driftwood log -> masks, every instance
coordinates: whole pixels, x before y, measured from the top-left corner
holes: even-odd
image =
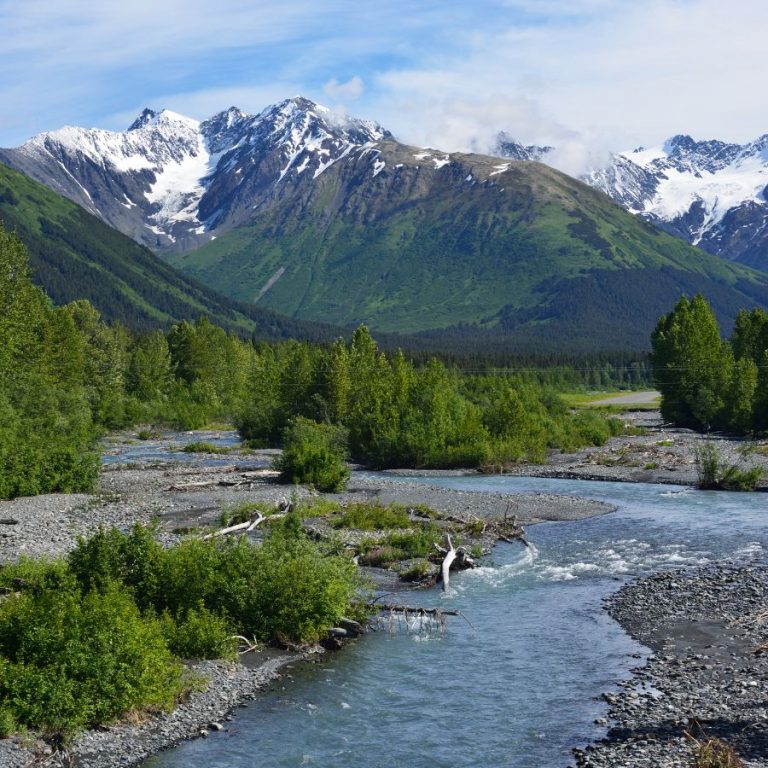
[[[448,550],[443,560],[441,567],[441,572],[442,586],[443,592],[447,590],[449,582],[450,568],[455,559],[457,554],[449,533],[446,536],[448,546]]]
[[[249,533],[256,529],[262,522],[276,520],[285,518],[293,509],[293,503],[283,499],[276,503],[276,509],[281,510],[285,510],[275,514],[265,515],[260,511],[256,510],[250,515],[249,520],[219,529],[202,537],[203,540],[211,539],[238,532]]]

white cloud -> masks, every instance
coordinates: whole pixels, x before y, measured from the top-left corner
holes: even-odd
[[[0,56],[0,100],[7,106],[0,121],[0,145],[67,122],[123,127],[142,105],[165,106],[201,119],[232,104],[254,113],[271,102],[300,93],[338,103],[355,102],[354,113],[378,120],[406,142],[455,150],[488,149],[500,129],[527,143],[558,144],[560,166],[575,169],[606,150],[656,143],[677,132],[743,142],[768,131],[768,105],[760,90],[768,72],[763,33],[768,26],[768,4],[763,0],[558,0],[476,0],[471,5],[432,0],[362,4],[355,0],[328,0],[320,4],[306,0],[220,0],[214,5],[204,0],[109,0],[96,4],[82,0],[33,0],[0,4],[0,25],[5,33]],[[356,73],[344,81],[339,72]]]
[[[727,5],[717,0],[650,0],[632,3],[589,0],[579,2],[507,0],[506,5],[533,15],[554,14],[546,20],[523,18],[519,23],[472,36],[472,50],[459,57],[427,56],[418,67],[393,68],[378,75],[375,111],[386,124],[385,112],[401,138],[420,144],[443,144],[449,149],[470,149],[487,145],[499,126],[523,142],[556,144],[560,148],[554,162],[570,172],[597,161],[609,149],[622,149],[659,142],[677,132],[691,133],[697,137],[746,141],[768,131],[768,105],[759,92],[768,70],[763,31],[768,27],[768,5],[762,0],[735,0]]]
[[[364,84],[361,77],[355,75],[345,82],[339,82],[335,77],[324,84],[323,91],[336,101],[355,100],[359,98],[363,93],[364,89]]]

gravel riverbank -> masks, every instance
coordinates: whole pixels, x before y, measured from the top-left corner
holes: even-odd
[[[725,570],[675,578],[673,587],[668,573],[626,588],[613,601],[609,609],[629,632],[658,652],[638,675],[637,685],[651,681],[665,695],[657,700],[638,689],[616,697],[612,703],[617,724],[606,742],[578,756],[580,766],[685,766],[690,753],[682,735],[683,719],[717,714],[704,706],[706,697],[757,703],[765,679],[764,658],[748,655],[760,635],[760,628],[729,628],[729,622],[748,616],[765,599],[765,572],[754,570],[746,580],[731,579],[733,572]],[[33,497],[0,502],[0,563],[22,556],[59,556],[73,549],[79,536],[89,536],[101,527],[129,528],[132,524],[159,521],[161,535],[168,544],[194,529],[217,525],[222,509],[244,501],[278,502],[293,491],[275,483],[275,474],[263,468],[274,453],[267,451],[204,467],[205,456],[185,464],[169,462],[140,467],[129,461],[104,466],[97,493]],[[226,727],[226,713],[252,697],[287,664],[297,660],[294,654],[277,653],[244,657],[244,664],[198,664],[195,669],[210,681],[204,692],[196,693],[171,715],[154,716],[139,724],[124,723],[82,735],[70,750],[75,765],[85,768],[125,768],[217,724]],[[516,515],[521,523],[530,524],[546,520],[574,520],[610,512],[610,505],[573,496],[550,494],[505,495],[459,491],[407,482],[407,473],[354,473],[347,492],[333,497],[343,501],[372,500],[429,505],[447,516],[468,519]],[[628,414],[649,430],[645,436],[614,438],[607,446],[570,455],[558,454],[547,467],[519,467],[519,474],[618,480],[687,483],[695,482],[691,445],[698,437],[683,430],[667,430],[652,413]],[[25,745],[0,740],[0,767],[19,768],[49,759],[42,744]],[[723,681],[738,681],[737,694],[725,693],[706,678],[716,663],[695,655],[713,657],[715,650],[695,650],[701,633],[715,637],[712,647],[722,645]],[[666,643],[664,632],[679,627],[686,644]],[[655,471],[634,466],[647,454],[658,465]],[[764,703],[750,710],[755,717],[766,717]],[[749,737],[734,742],[756,745],[760,739]],[[729,644],[746,632],[748,638],[732,648]],[[665,693],[670,680],[681,686]],[[311,494],[305,489],[295,490],[302,498]],[[46,765],[65,765],[58,757]],[[732,652],[739,660],[726,664]],[[126,446],[134,441],[128,436],[123,441]]]
[[[768,767],[768,654],[755,651],[768,640],[768,566],[734,568],[723,565],[685,572],[665,572],[626,586],[608,601],[607,609],[628,633],[653,651],[644,666],[636,670],[619,694],[605,694],[610,707],[610,728],[604,741],[574,752],[578,768],[674,768],[693,765],[693,742],[691,736],[701,741],[717,737],[733,747],[747,768]]]
[[[712,440],[723,463],[739,465],[743,468],[760,465],[764,471],[758,490],[768,491],[768,440],[763,440],[755,443],[719,434],[702,435],[691,430],[672,427],[664,423],[658,411],[630,411],[617,416],[629,426],[636,427],[642,434],[613,437],[604,446],[585,448],[573,453],[551,451],[546,465],[525,464],[509,467],[508,473],[516,475],[591,480],[696,485],[698,478],[695,457],[696,448],[706,440]]]
[[[0,563],[15,560],[21,555],[53,557],[65,554],[75,546],[79,537],[92,535],[100,527],[129,528],[132,524],[158,521],[161,538],[170,544],[189,531],[207,526],[217,526],[222,509],[244,501],[276,502],[295,492],[301,497],[312,495],[307,489],[289,489],[275,482],[275,473],[252,466],[268,462],[272,452],[247,456],[247,467],[236,463],[203,466],[199,463],[137,467],[130,463],[105,465],[95,494],[48,495],[0,502]],[[81,735],[70,748],[72,764],[81,768],[129,768],[160,751],[214,727],[226,727],[226,713],[255,696],[284,666],[304,657],[278,651],[244,656],[242,662],[231,664],[207,662],[193,666],[194,671],[209,681],[204,691],[195,693],[172,714],[154,715],[140,723],[121,723]],[[531,523],[543,520],[572,520],[613,511],[609,505],[571,496],[528,494],[511,501],[503,494],[463,492],[405,482],[400,478],[354,473],[346,493],[331,496],[341,501],[378,500],[385,503],[426,504],[447,516],[468,519],[516,514],[521,522]],[[51,766],[65,766],[64,757],[51,756],[42,741],[24,746],[11,740],[0,740],[0,767],[15,768],[44,763]]]

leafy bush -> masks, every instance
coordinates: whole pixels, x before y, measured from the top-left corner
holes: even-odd
[[[118,584],[110,584],[103,592],[92,592],[84,596],[77,590],[51,590],[25,592],[4,601],[0,606],[0,709],[9,712],[16,724],[40,730],[45,734],[68,738],[79,728],[106,721],[132,709],[170,708],[183,688],[181,669],[168,650],[159,622],[154,618],[142,616],[128,592]]]
[[[202,605],[198,608],[189,610],[182,618],[174,618],[167,612],[162,615],[163,630],[170,650],[179,657],[188,659],[233,658],[236,654],[236,641],[233,637],[233,631],[227,619],[209,610]]]
[[[762,477],[763,471],[759,466],[744,469],[735,464],[726,464],[714,442],[705,440],[695,446],[694,453],[698,478],[697,487],[704,490],[754,491]]]
[[[129,533],[101,530],[89,540],[81,540],[68,558],[56,561],[23,560],[0,570],[0,585],[12,591],[0,605],[0,731],[7,732],[23,727],[42,730],[47,735],[67,738],[79,728],[106,721],[130,709],[169,708],[183,688],[181,669],[173,654],[187,658],[231,657],[235,651],[232,635],[241,634],[264,640],[315,641],[344,615],[354,615],[360,583],[356,568],[347,558],[326,556],[304,535],[298,513],[292,513],[274,527],[261,547],[244,540],[189,540],[166,550],[154,539],[154,530],[138,525]]]
[[[349,478],[350,471],[345,462],[347,451],[347,432],[343,428],[317,423],[300,417],[295,419],[285,431],[283,453],[275,462],[275,466],[281,473],[283,482],[298,484],[309,484],[324,492],[337,492],[343,490]]]
[[[252,582],[259,588],[254,592],[251,617],[253,622],[246,633],[262,638],[279,638],[317,640],[325,629],[338,623],[340,618],[353,612],[352,602],[357,594],[360,586],[355,566],[350,560],[339,557],[319,557],[316,546],[304,536],[285,535],[273,533],[260,549]]]
[[[101,529],[88,540],[80,539],[77,546],[67,557],[71,572],[85,591],[102,590],[115,580],[130,589],[139,607],[143,609],[156,605],[161,589],[161,577],[160,566],[167,553],[155,539],[155,528],[135,524],[128,535],[114,528],[107,530]]]
[[[380,530],[402,528],[409,528],[412,524],[406,507],[398,504],[386,506],[374,503],[356,503],[340,509],[340,514],[331,518],[331,525],[336,528],[348,528],[360,530]]]

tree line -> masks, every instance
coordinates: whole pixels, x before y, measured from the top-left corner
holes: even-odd
[[[737,316],[730,339],[723,340],[714,312],[704,297],[696,294],[692,299],[682,297],[671,312],[660,318],[651,338],[653,377],[662,396],[661,410],[664,418],[678,425],[702,431],[714,429],[732,431],[740,434],[765,432],[768,428],[768,313],[761,309],[741,310]]]
[[[372,467],[502,466],[507,462],[545,459],[547,449],[603,442],[619,425],[596,414],[572,414],[552,390],[533,375],[483,371],[465,373],[434,358],[415,362],[399,351],[382,351],[364,326],[357,329],[350,339],[323,345],[292,340],[273,343],[257,342],[229,333],[204,318],[136,335],[119,324],[107,325],[88,301],[80,300],[55,308],[30,278],[25,248],[15,235],[0,230],[0,462],[0,497],[89,489],[98,472],[99,458],[94,441],[103,431],[141,423],[161,423],[183,429],[196,429],[217,420],[234,421],[244,438],[258,445],[280,445],[285,433],[298,419],[343,429],[347,455]],[[553,372],[552,381],[569,380],[562,369]]]

